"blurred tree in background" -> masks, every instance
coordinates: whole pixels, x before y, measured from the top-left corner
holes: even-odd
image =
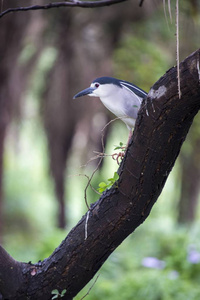
[[[21,38],[17,44],[19,50],[15,49],[15,65],[18,70],[22,69],[22,79],[12,79],[16,82],[20,81],[16,88],[22,93],[18,96],[15,92],[15,104],[20,115],[19,122],[26,116],[27,99],[29,99],[30,110],[42,120],[46,133],[49,152],[49,163],[55,186],[55,190],[58,202],[58,219],[57,223],[60,228],[65,228],[66,224],[65,191],[65,173],[70,149],[75,144],[72,151],[78,151],[80,162],[85,162],[91,158],[93,150],[101,151],[101,130],[105,125],[110,117],[99,102],[89,100],[81,101],[76,103],[72,101],[73,95],[81,86],[85,86],[94,78],[103,74],[112,75],[112,61],[113,51],[123,35],[123,27],[128,26],[133,21],[142,19],[151,14],[155,7],[149,4],[142,10],[135,4],[135,11],[130,13],[130,4],[126,6],[121,5],[110,8],[103,14],[104,8],[91,11],[76,10],[52,10],[48,14],[42,11],[38,12],[36,18],[34,12],[28,12],[28,14],[17,14],[16,19],[8,16],[2,21],[1,32],[6,36],[8,19],[14,24],[19,22],[17,18],[27,23],[18,30]],[[11,8],[14,1],[9,1],[4,4]],[[4,51],[4,57],[10,55]],[[16,36],[13,28],[12,35]],[[18,115],[13,114],[14,119]],[[14,49],[15,45],[9,48]],[[11,81],[8,76],[7,81]]]
[[[141,9],[135,0],[109,7],[84,10],[79,8],[32,11],[7,15],[0,20],[0,57],[1,61],[0,76],[0,230],[0,238],[9,252],[17,259],[28,260],[38,260],[48,256],[67,233],[58,229],[75,224],[85,210],[84,191],[87,179],[78,175],[85,173],[90,174],[96,165],[98,160],[94,160],[83,169],[79,166],[87,163],[94,155],[93,151],[102,151],[101,130],[113,116],[108,113],[97,99],[72,100],[74,94],[87,86],[96,77],[108,75],[131,81],[148,92],[151,86],[167,69],[176,64],[175,23],[175,1],[171,1],[173,19],[171,23],[166,6],[167,15],[165,19],[163,4],[158,1],[145,1]],[[199,125],[199,117],[197,117],[182,150],[175,169],[168,180],[168,184],[161,198],[161,205],[154,209],[149,225],[141,229],[134,236],[137,251],[132,252],[132,236],[111,258],[101,274],[105,279],[100,282],[91,299],[133,299],[130,290],[130,285],[135,291],[135,299],[190,299],[199,299],[199,290],[197,286],[199,275],[199,261],[193,262],[189,256],[196,251],[197,258],[200,250],[195,238],[198,233],[200,162],[199,148],[200,142]],[[180,2],[180,54],[182,59],[199,47],[200,37],[200,1],[185,1]],[[127,134],[124,125],[117,121],[109,125],[104,132],[106,151],[111,152],[115,144],[120,142],[119,136],[123,136],[126,142]],[[97,188],[100,181],[110,177],[117,168],[116,164],[106,157],[92,184]],[[154,256],[166,262],[166,268],[148,268],[140,263],[145,256]],[[174,234],[173,229],[177,221],[184,224],[189,221],[193,226],[189,235],[181,226]],[[15,0],[8,0],[3,3],[3,8],[16,6]],[[140,248],[141,235],[145,236],[146,247]],[[97,196],[90,190],[88,198],[93,202]],[[165,224],[171,224],[171,232],[167,231]],[[133,270],[139,270],[136,279]],[[112,271],[114,263],[118,271]],[[158,284],[154,284],[158,276],[160,280]],[[83,202],[77,202],[81,195]],[[22,6],[27,1],[20,1]],[[188,246],[195,244],[194,249]],[[48,2],[41,0],[40,4]],[[29,1],[30,6],[35,1]],[[122,280],[126,273],[126,280]]]

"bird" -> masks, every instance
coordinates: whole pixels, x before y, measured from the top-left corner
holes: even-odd
[[[104,106],[125,123],[129,131],[127,146],[128,146],[133,130],[135,123],[142,101],[147,97],[147,93],[143,90],[135,85],[127,81],[111,77],[104,76],[106,77],[99,77],[92,81],[91,86],[81,91],[74,96],[73,99],[87,95],[93,97],[99,97]]]

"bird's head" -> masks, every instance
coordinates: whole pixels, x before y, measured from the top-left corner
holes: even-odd
[[[121,88],[120,81],[117,79],[110,77],[101,77],[94,80],[89,87],[76,94],[73,98],[74,99],[85,95],[102,98],[107,97],[108,97],[114,93],[119,87],[119,89]]]

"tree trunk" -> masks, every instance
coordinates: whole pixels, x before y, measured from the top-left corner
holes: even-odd
[[[24,76],[23,67],[19,65],[19,60],[18,62],[19,54],[23,48],[22,44],[25,32],[30,22],[30,13],[25,14],[27,15],[20,16],[16,14],[12,17],[1,20],[0,31],[0,101],[0,241],[2,237],[3,225],[3,212],[2,214],[3,206],[3,161],[4,145],[6,136],[6,132],[9,125],[13,117],[18,115],[20,110],[20,99],[28,76]],[[10,5],[12,1],[6,1],[5,5]]]
[[[200,49],[184,60],[180,66],[180,73],[182,97],[178,99],[177,88],[177,69],[173,67],[153,86],[148,95],[148,99],[143,101],[142,106],[137,119],[133,137],[118,171],[120,178],[110,190],[106,191],[96,203],[92,205],[90,210],[71,231],[66,238],[50,257],[40,263],[32,265],[16,262],[1,248],[0,263],[0,290],[3,295],[4,299],[39,299],[43,300],[51,299],[51,291],[56,288],[60,291],[66,288],[66,293],[63,299],[71,299],[80,291],[99,269],[109,256],[121,243],[127,237],[147,218],[153,205],[156,201],[162,190],[168,176],[173,166],[195,116],[200,108],[200,76],[199,67]]]

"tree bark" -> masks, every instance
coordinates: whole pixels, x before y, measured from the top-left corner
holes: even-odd
[[[4,299],[51,299],[51,291],[57,288],[60,292],[64,289],[68,290],[62,299],[71,299],[80,291],[99,269],[109,256],[121,243],[127,237],[147,218],[162,189],[178,155],[192,122],[200,107],[200,74],[199,69],[200,49],[180,63],[180,73],[182,98],[178,99],[177,88],[177,68],[173,67],[151,88],[147,100],[143,101],[137,120],[132,140],[118,171],[120,178],[110,190],[106,191],[96,203],[92,205],[90,210],[71,231],[66,238],[50,257],[38,264],[33,265],[16,262],[6,254],[0,257],[0,282],[0,290],[3,295]],[[17,284],[10,290],[10,283],[17,278]],[[9,267],[2,269],[5,265]]]

